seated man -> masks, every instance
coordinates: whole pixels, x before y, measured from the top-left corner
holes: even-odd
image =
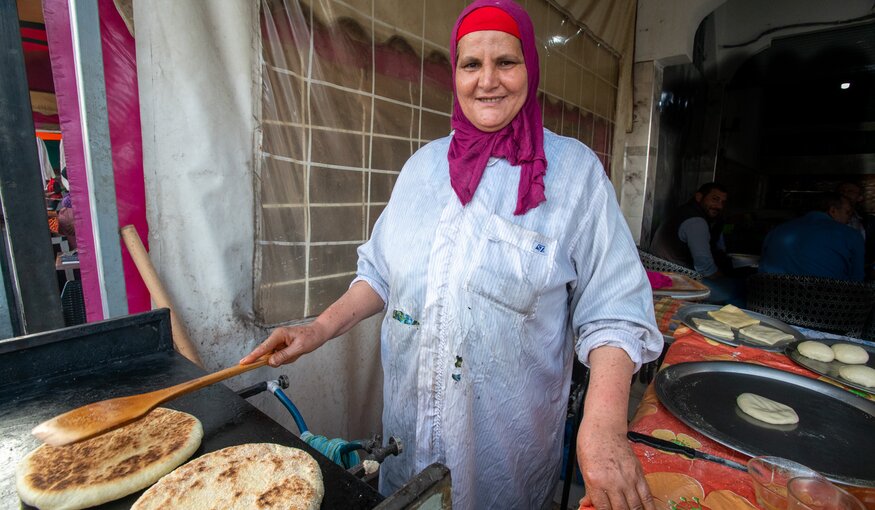
[[[705,276],[705,283],[711,290],[710,302],[743,305],[739,283],[728,277],[732,270],[731,262],[725,252],[722,231],[723,227],[722,214],[728,195],[726,189],[715,181],[701,186],[690,201],[683,205],[658,228],[651,244],[651,253],[659,257],[696,270]]]
[[[770,232],[765,239],[759,267],[759,271],[763,273],[802,275],[844,280],[862,281],[864,276],[864,244],[862,236],[855,230],[847,225],[853,213],[852,205],[848,199],[837,193],[826,193],[821,197],[819,210],[810,212],[803,216],[780,225]]]
[[[723,224],[721,216],[728,196],[724,187],[717,183],[711,182],[701,186],[690,201],[683,205],[665,222],[658,229],[651,244],[651,253],[659,257],[696,270],[707,277],[719,276],[726,260],[723,244],[722,231]]]
[[[861,206],[864,198],[862,189],[858,184],[851,182],[843,182],[837,187],[837,192],[849,201],[851,205],[852,211],[847,225],[861,234],[865,240],[866,236],[866,232],[864,219],[858,211],[857,208]]]

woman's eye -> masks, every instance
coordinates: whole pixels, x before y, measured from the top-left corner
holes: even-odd
[[[507,68],[512,67],[517,63],[515,61],[511,61],[507,60],[509,61],[503,61],[499,62],[499,66],[503,68]]]
[[[479,67],[478,63],[474,62],[470,62],[463,65],[462,68],[465,69],[471,70],[472,69],[476,69]]]

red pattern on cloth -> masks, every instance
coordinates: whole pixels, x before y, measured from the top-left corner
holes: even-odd
[[[654,300],[654,308],[657,325],[660,331],[665,334],[669,333],[672,320],[678,309],[685,304],[684,302],[670,297],[663,297]]]

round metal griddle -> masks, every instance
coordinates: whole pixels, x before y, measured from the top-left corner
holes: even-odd
[[[845,366],[853,366],[835,360],[831,362],[827,363],[808,358],[802,355],[798,351],[798,346],[801,341],[795,341],[786,346],[785,353],[789,358],[798,364],[812,371],[845,385],[867,393],[875,394],[875,388],[869,388],[841,377],[839,370]],[[840,343],[852,344],[861,347],[867,351],[869,355],[869,360],[865,365],[875,369],[875,346],[870,342],[848,338],[838,339],[824,338],[813,340],[830,346]]]
[[[737,362],[691,362],[669,366],[657,374],[655,387],[658,398],[669,411],[687,425],[715,441],[749,456],[771,455],[786,458],[808,466],[834,481],[855,486],[875,487],[875,439],[875,404],[825,382],[759,365]],[[745,415],[736,404],[737,395],[745,392],[754,393],[792,407],[799,416],[800,422],[794,425],[771,425]]]
[[[773,345],[758,342],[742,335],[737,328],[733,328],[734,339],[727,339],[704,332],[696,327],[693,318],[714,320],[707,312],[723,308],[718,305],[696,304],[682,307],[676,313],[675,317],[693,330],[706,337],[715,341],[732,346],[742,345],[773,352],[783,352],[788,344],[794,341],[801,341],[806,338],[796,329],[778,320],[765,315],[747,310],[742,311],[754,318],[759,320],[762,325],[768,326],[789,334],[793,336],[793,340],[780,341]]]

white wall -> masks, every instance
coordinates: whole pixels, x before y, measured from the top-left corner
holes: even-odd
[[[636,31],[635,62],[654,61],[664,66],[691,62],[694,38],[698,26],[705,17],[727,0],[639,0]]]
[[[694,38],[698,26],[707,15],[715,11],[715,23],[716,39],[720,45],[744,42],[769,29],[792,24],[833,21],[854,18],[873,12],[872,0],[843,0],[839,2],[827,2],[817,0],[639,0],[636,33],[635,62],[655,60],[664,66],[691,62]],[[761,38],[757,42],[743,48],[718,50],[718,59],[723,60],[743,54],[750,55],[767,48],[773,38],[828,28],[808,26],[781,30]]]
[[[208,370],[232,365],[268,334],[253,323],[254,173],[254,152],[258,139],[257,102],[260,95],[259,68],[258,2],[248,0],[206,1],[154,0],[134,3],[144,159],[151,256]],[[379,320],[373,319],[294,364],[278,370],[265,368],[227,382],[234,389],[286,373],[292,382],[288,394],[300,409],[313,432],[331,437],[361,438],[379,431],[382,400],[379,355]],[[289,428],[294,428],[289,416],[270,395],[250,399]]]
[[[743,47],[724,49],[722,45],[732,45],[748,42],[768,30],[796,24],[826,22],[851,19],[870,14],[875,10],[872,0],[843,0],[839,2],[824,2],[820,0],[772,0],[765,2],[758,0],[729,0],[715,11],[715,33],[718,44],[716,59],[721,66],[721,78],[729,79],[738,66],[751,56],[770,46],[772,40],[779,37],[831,28],[830,25],[784,28],[766,35]]]

